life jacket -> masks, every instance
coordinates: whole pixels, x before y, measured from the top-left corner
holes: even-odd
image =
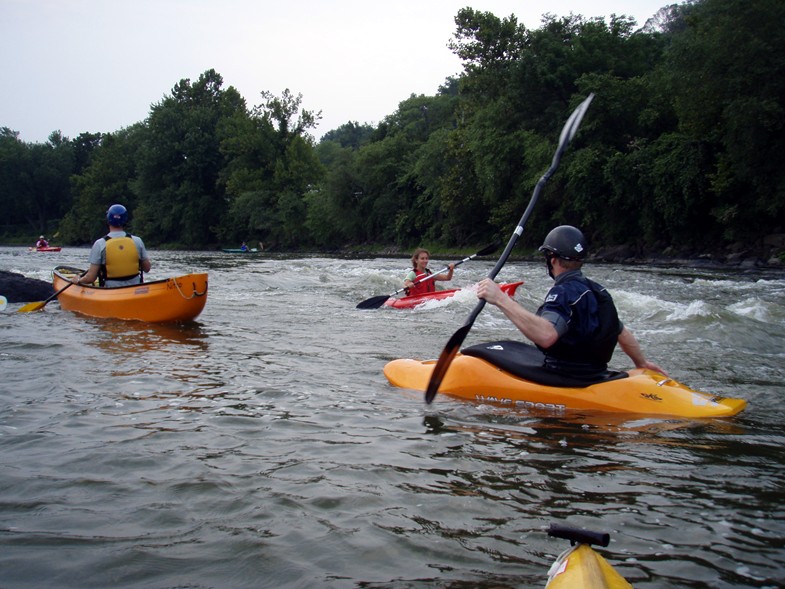
[[[106,242],[105,257],[105,263],[99,272],[99,284],[103,286],[106,280],[129,280],[140,275],[139,253],[131,235],[127,234],[122,237],[111,237],[107,235],[103,238]]]
[[[546,365],[553,368],[570,372],[591,372],[597,370],[605,370],[612,356],[617,343],[621,327],[616,307],[610,294],[605,288],[585,277],[581,277],[576,279],[587,286],[594,296],[597,302],[597,315],[598,325],[594,332],[578,338],[572,338],[573,342],[567,343],[561,338],[549,348],[539,348],[546,354]]]
[[[422,295],[436,291],[435,281],[432,278],[424,282],[418,283],[408,289],[408,296]],[[414,282],[422,280],[433,273],[427,268],[424,273],[417,273],[416,269],[414,274],[416,274]]]

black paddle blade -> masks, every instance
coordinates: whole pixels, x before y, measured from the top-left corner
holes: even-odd
[[[425,399],[426,403],[430,404],[436,396],[439,387],[449,367],[473,325],[467,324],[457,330],[451,337],[442,351],[432,374],[425,393]]]
[[[384,305],[384,303],[391,297],[388,295],[380,295],[372,297],[361,302],[356,305],[356,309],[377,309]]]

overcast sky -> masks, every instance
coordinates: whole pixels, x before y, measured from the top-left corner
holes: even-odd
[[[528,28],[539,28],[544,13],[566,16],[572,12],[588,17],[607,17],[612,14],[633,16],[640,26],[669,1],[661,0],[385,0],[0,0],[0,125],[19,132],[23,142],[44,142],[55,129],[72,139],[83,132],[112,132],[146,119],[151,105],[160,101],[183,77],[195,81],[204,71],[213,68],[223,77],[225,87],[234,86],[251,106],[261,103],[260,93],[268,90],[279,97],[285,88],[303,96],[302,108],[323,114],[315,138],[350,121],[375,125],[412,94],[434,95],[447,77],[461,72],[461,63],[446,46],[455,31],[454,16],[465,5],[503,18],[513,14]]]

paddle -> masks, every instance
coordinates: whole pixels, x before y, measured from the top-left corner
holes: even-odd
[[[52,295],[47,298],[46,300],[38,302],[29,303],[19,308],[17,312],[31,312],[40,310],[44,308],[46,304],[59,296],[63,292],[74,284],[73,282],[69,282],[68,284]],[[86,272],[80,274],[80,276],[84,276]]]
[[[523,232],[524,227],[545,184],[554,173],[567,146],[576,133],[583,117],[594,96],[593,92],[572,112],[561,132],[558,146],[550,166],[537,183],[527,207],[501,256],[494,267],[488,275],[489,279],[494,279],[505,263],[518,239]],[[485,304],[485,300],[480,299],[464,325],[453,334],[442,351],[433,371],[425,393],[425,403],[431,403],[435,397],[439,387],[452,361]]]
[[[390,298],[406,290],[406,288],[402,288],[389,295],[383,295],[372,297],[361,302],[355,307],[359,309],[375,309],[379,308]],[[498,242],[489,245],[474,254],[454,263],[455,267],[476,257],[490,254],[497,250],[500,244]],[[432,279],[436,276],[450,270],[448,266],[438,272],[431,274],[424,278],[414,282],[414,286]]]

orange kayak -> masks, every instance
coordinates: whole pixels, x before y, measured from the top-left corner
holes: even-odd
[[[193,320],[201,313],[206,303],[208,286],[208,273],[196,273],[129,286],[107,288],[88,285],[72,285],[57,296],[61,308],[94,317],[112,318],[153,322],[172,322]],[[60,265],[53,272],[53,288],[58,291],[67,285],[71,277],[83,270]]]
[[[747,406],[744,400],[696,391],[683,384],[650,370],[640,369],[611,373],[607,379],[589,384],[565,377],[542,367],[542,360],[537,360],[538,350],[521,342],[501,341],[473,346],[465,349],[454,358],[442,380],[439,391],[444,394],[486,404],[493,404],[529,410],[543,410],[560,414],[573,410],[630,413],[691,418],[726,417],[738,414]],[[396,359],[384,365],[384,373],[391,384],[398,387],[423,391],[427,388],[436,360]]]
[[[384,306],[400,309],[407,309],[414,308],[429,301],[440,300],[452,297],[462,289],[449,289],[416,295],[406,296],[399,298],[389,298],[384,304]],[[502,290],[513,298],[517,289],[524,282],[516,282],[514,283],[503,283],[499,285]]]

